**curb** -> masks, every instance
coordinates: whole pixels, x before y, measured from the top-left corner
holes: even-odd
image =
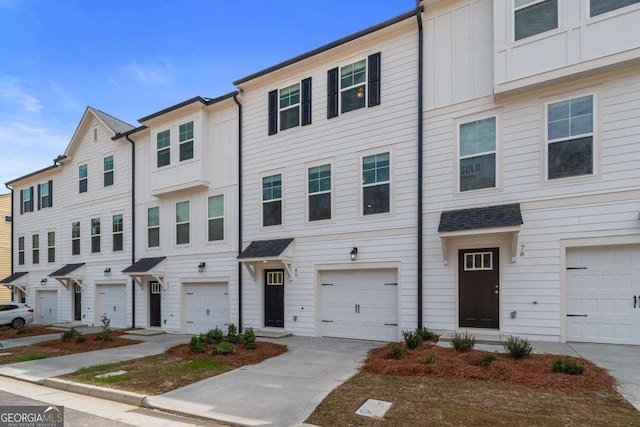
[[[140,407],[145,406],[146,395],[114,389],[78,383],[65,380],[47,378],[40,384],[46,387],[52,388],[75,393],[82,394],[103,399],[114,401]]]

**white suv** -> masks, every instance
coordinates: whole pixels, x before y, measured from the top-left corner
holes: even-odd
[[[20,328],[28,324],[33,323],[34,319],[34,310],[27,305],[22,303],[8,302],[10,303],[0,303],[0,325],[10,325],[16,329]]]

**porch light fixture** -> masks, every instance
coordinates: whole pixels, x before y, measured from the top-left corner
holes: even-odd
[[[104,275],[105,277],[109,277],[111,274],[111,270],[108,266],[104,271]]]
[[[45,286],[47,283],[47,278],[43,278],[40,282],[40,284],[41,286]]]
[[[201,262],[198,266],[198,270],[201,274],[204,270],[206,265],[205,262]]]
[[[351,261],[356,261],[358,256],[358,249],[357,247],[353,247],[351,252],[350,253],[350,257]]]

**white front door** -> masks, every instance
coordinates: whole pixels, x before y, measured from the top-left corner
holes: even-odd
[[[37,313],[36,320],[41,324],[50,324],[58,322],[58,296],[57,291],[37,291]]]
[[[104,315],[111,320],[110,326],[116,328],[126,328],[127,324],[126,311],[126,289],[124,284],[101,284],[97,286],[98,292],[98,300],[97,305],[98,309],[96,321],[98,326],[102,324],[100,318]]]
[[[189,334],[197,334],[204,333],[217,327],[225,332],[229,323],[228,296],[228,283],[215,283],[199,284],[185,284],[185,314],[184,316],[186,324],[185,331]]]
[[[621,344],[640,344],[640,245],[612,246],[567,249],[566,263],[567,271],[567,298],[566,311],[567,341]]]
[[[392,269],[378,270],[353,270],[325,271],[320,273],[320,286],[321,302],[320,319],[321,335],[330,337],[351,338],[381,341],[398,341],[398,310],[397,306],[398,296],[397,270]]]

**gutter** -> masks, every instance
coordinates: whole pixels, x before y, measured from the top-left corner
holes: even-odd
[[[422,16],[423,8],[421,5],[421,0],[416,0],[418,32],[418,110],[417,118],[418,140],[418,184],[417,188],[418,192],[417,203],[418,210],[417,227],[417,293],[417,324],[418,328],[423,328],[423,212],[423,125],[423,82],[424,76],[423,29]]]
[[[242,250],[242,244],[243,240],[242,233],[242,105],[238,98],[239,92],[236,92],[233,96],[234,101],[238,107],[238,257]],[[238,262],[238,330],[242,332],[242,262]]]
[[[136,198],[135,186],[136,182],[135,175],[135,142],[129,138],[129,134],[125,135],[126,140],[131,143],[132,181],[131,199],[132,215],[132,250],[131,261],[133,265],[135,263],[136,245],[136,208],[135,204]],[[135,315],[136,311],[135,288],[135,281],[131,278],[132,292],[132,328],[136,328]]]

